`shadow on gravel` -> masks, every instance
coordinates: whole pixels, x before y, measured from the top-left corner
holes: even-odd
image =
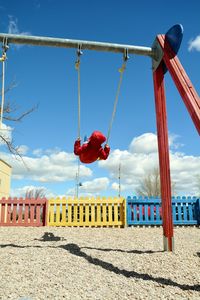
[[[77,256],[82,257],[90,263],[99,266],[108,271],[113,272],[116,274],[126,276],[124,277],[130,278],[130,277],[144,280],[149,281],[157,282],[159,284],[169,286],[177,287],[182,290],[186,290],[200,291],[200,285],[195,285],[181,284],[177,283],[172,280],[161,277],[154,277],[148,274],[142,273],[138,273],[134,271],[129,271],[122,269],[120,269],[112,264],[99,259],[88,255],[80,249],[91,249],[105,251],[116,251],[126,253],[130,253],[141,254],[150,253],[150,254],[158,252],[164,252],[162,251],[156,251],[154,252],[150,250],[148,251],[131,250],[129,251],[118,249],[105,249],[89,247],[84,247],[80,248],[77,244],[66,244],[68,245],[50,246],[45,246],[45,248],[61,248],[68,251],[71,254]],[[27,245],[25,246],[13,244],[0,244],[0,248],[12,247],[17,248],[44,248],[43,246],[37,245]],[[37,240],[42,241],[61,241],[62,238],[54,236],[44,235],[42,238]],[[197,256],[200,257],[200,252],[197,252]]]
[[[79,246],[75,244],[68,244],[66,245],[60,245],[59,247],[64,249],[68,251],[70,253],[77,256],[82,257],[90,263],[99,266],[108,271],[113,272],[116,274],[126,276],[124,277],[130,278],[130,277],[144,280],[149,281],[157,282],[159,284],[169,286],[177,287],[183,290],[187,290],[200,291],[200,285],[194,285],[180,284],[173,281],[173,280],[160,277],[154,277],[150,275],[146,274],[138,273],[134,271],[129,271],[122,269],[120,269],[112,264],[101,260],[97,258],[92,258],[94,257],[90,256],[83,252]]]
[[[146,254],[144,253],[149,254],[160,253],[164,252],[163,250],[161,251],[143,250],[145,251],[139,250],[127,250],[117,249],[107,248],[103,248],[87,247],[81,247],[81,249],[88,249],[97,250],[105,252],[112,252],[110,251],[116,252],[127,253],[142,254]]]
[[[1,248],[11,247],[16,248],[34,248],[32,247],[37,248],[44,248],[41,246],[37,245],[31,246],[33,245],[27,245],[25,246],[13,244],[12,243],[10,244],[1,244],[0,247]]]
[[[50,232],[45,232],[43,236],[42,235],[41,239],[33,239],[35,240],[47,242],[45,241],[61,241],[66,240],[62,237],[56,236],[52,233]]]
[[[49,232],[45,232],[43,236],[39,239],[33,239],[35,240],[44,242],[49,241],[66,241],[63,237],[55,236],[53,233]],[[42,248],[44,247],[37,245],[39,246],[35,245],[34,246],[30,245],[24,246],[13,244],[0,244],[0,248],[10,247],[19,248],[34,247],[38,248]]]

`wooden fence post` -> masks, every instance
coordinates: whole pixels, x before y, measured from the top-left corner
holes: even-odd
[[[48,201],[46,198],[44,199],[45,201],[43,205],[43,226],[47,226],[48,222]]]
[[[197,199],[195,207],[197,219],[197,224],[200,225],[200,199]]]

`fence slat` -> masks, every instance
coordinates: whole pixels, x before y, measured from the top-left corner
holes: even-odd
[[[40,226],[41,225],[40,218],[40,205],[37,204],[36,207],[36,222],[37,226]]]
[[[159,222],[160,222],[161,218],[160,213],[160,209],[159,205],[156,205],[156,221]]]
[[[182,209],[181,205],[178,205],[178,220],[179,222],[182,221]]]
[[[25,225],[27,226],[29,222],[28,223],[29,215],[29,205],[25,205],[25,218],[24,216]]]
[[[151,222],[154,221],[154,212],[155,208],[153,204],[151,204],[150,207],[150,218]]]
[[[188,221],[187,214],[187,206],[185,205],[183,205],[183,216],[184,222],[187,222]]]
[[[33,225],[34,223],[34,214],[35,206],[36,205],[32,204],[30,206],[30,224]]]
[[[61,225],[62,223],[63,227],[66,222],[66,205],[64,202],[62,205],[62,214]]]
[[[7,204],[7,223],[11,223],[11,215],[12,211],[11,208],[11,204]]]
[[[85,207],[85,226],[89,226],[90,225],[89,222],[89,204],[86,204]]]
[[[72,223],[72,204],[68,204],[68,224]]]
[[[60,203],[56,203],[56,223],[59,224],[60,222]]]
[[[54,204],[51,203],[49,209],[49,213],[50,213],[49,217],[50,223],[49,225],[54,224]]]
[[[5,222],[5,203],[1,203],[1,224],[2,226]]]
[[[189,221],[193,220],[193,216],[192,205],[190,204],[188,204],[189,217]]]
[[[19,203],[18,218],[18,224],[21,225],[22,225],[22,218],[24,221],[23,212],[23,203]]]
[[[116,223],[117,225],[118,221],[118,204],[114,204],[114,223]]]
[[[103,210],[102,208],[103,218],[103,223],[106,224],[107,223],[107,219],[106,208],[106,204],[104,204],[106,203],[102,204]]]

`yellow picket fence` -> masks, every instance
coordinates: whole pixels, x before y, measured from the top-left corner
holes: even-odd
[[[99,198],[101,197],[95,198],[84,197],[84,198],[75,199],[73,198],[61,198],[51,199],[48,201],[49,205],[48,212],[48,220],[47,222],[48,226],[58,226],[91,227],[124,227],[126,224],[126,202],[124,198]]]

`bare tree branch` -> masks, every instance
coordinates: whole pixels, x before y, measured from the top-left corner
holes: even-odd
[[[4,92],[5,94],[12,90],[14,88],[18,86],[18,85],[14,79],[9,85],[8,88],[7,86]],[[0,92],[0,97],[2,94],[0,90]]]
[[[2,135],[0,133],[0,138],[7,147],[10,153],[14,155],[16,159],[19,157],[23,163],[26,169],[29,170],[29,168],[22,157],[19,150],[19,147],[15,147],[13,142],[11,139],[11,141],[7,139]]]
[[[44,198],[45,196],[45,190],[42,188],[30,188],[32,189],[27,189],[26,193],[25,194],[25,198],[30,199],[34,199],[36,200],[40,198]]]
[[[137,187],[136,191],[139,196],[148,197],[154,197],[159,198],[161,197],[160,178],[159,169],[157,168],[155,168],[147,174],[142,180],[140,180],[138,188]],[[172,194],[175,194],[175,184],[176,183],[172,182]]]
[[[19,110],[19,107],[7,100],[4,105],[3,112],[3,120],[14,122],[19,122],[25,117],[34,111],[38,108],[38,105],[33,107],[26,111],[21,113],[22,114],[18,114],[18,116],[15,116],[16,112],[20,111]],[[23,162],[26,167],[27,169],[27,167],[19,151],[18,147],[15,146],[13,140],[9,140],[11,139],[6,137],[0,132],[0,139],[6,146],[10,153],[17,157],[19,157]],[[11,90],[17,86],[16,82],[14,81],[6,88],[5,93],[7,93]],[[0,112],[1,110],[1,104],[0,106]],[[1,96],[1,92],[0,94]]]
[[[39,107],[37,106],[34,107],[27,111],[23,113],[18,117],[6,116],[3,117],[3,119],[10,121],[18,122],[20,121],[26,116],[34,111]],[[11,111],[10,109],[9,113],[12,113],[13,111],[13,110]]]

